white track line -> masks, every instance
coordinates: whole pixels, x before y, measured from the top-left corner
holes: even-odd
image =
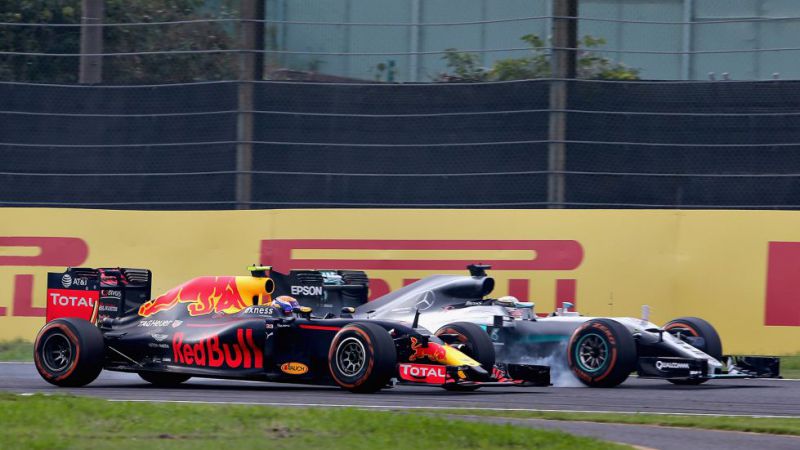
[[[304,407],[339,407],[360,409],[409,410],[446,410],[450,411],[463,410],[473,410],[507,412],[513,412],[574,413],[644,415],[682,416],[715,417],[735,417],[758,418],[791,419],[800,419],[800,416],[762,415],[736,414],[695,413],[683,412],[644,412],[622,411],[581,410],[538,409],[516,408],[504,408],[482,407],[478,406],[470,407],[424,406],[380,405],[327,404],[313,403],[289,403],[267,402],[236,402],[189,400],[158,400],[136,399],[106,399],[111,402],[139,402],[162,403],[197,404],[241,405],[254,406],[281,406]]]

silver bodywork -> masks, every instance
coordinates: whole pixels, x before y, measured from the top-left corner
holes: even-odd
[[[490,277],[446,275],[435,275],[416,282],[357,308],[356,316],[413,322],[415,314],[419,311],[418,325],[434,332],[443,326],[455,322],[470,322],[483,326],[489,333],[495,343],[499,361],[517,362],[556,357],[566,361],[566,345],[575,330],[582,324],[598,317],[582,316],[575,312],[560,312],[547,317],[524,319],[515,317],[515,309],[497,304],[485,297],[493,290],[494,282]],[[688,358],[707,361],[708,372],[704,377],[710,378],[723,370],[722,362],[685,342],[647,320],[628,317],[605,317],[618,322],[628,329],[636,341],[657,347],[661,356]],[[502,335],[514,338],[498,339],[500,329],[509,332]]]

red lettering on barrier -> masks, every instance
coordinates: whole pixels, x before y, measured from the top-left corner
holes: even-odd
[[[800,326],[800,242],[769,242],[768,250],[767,278],[765,308],[765,318],[764,325],[769,326]]]
[[[525,301],[530,298],[529,289],[529,281],[524,279],[510,279],[509,282],[509,295],[514,297],[521,301]]]
[[[370,250],[486,250],[490,255],[492,251],[513,250],[528,250],[534,253],[533,258],[516,260],[503,259],[499,260],[485,259],[480,262],[492,265],[495,270],[573,270],[579,266],[583,257],[583,249],[578,241],[570,240],[349,240],[328,240],[306,239],[288,240],[275,239],[262,241],[261,258],[263,263],[268,263],[281,272],[289,269],[330,267],[338,269],[379,270],[463,270],[467,265],[477,262],[472,260],[444,260],[314,259],[301,259],[292,257],[291,250],[308,249],[322,250],[326,249],[341,250],[347,249]]]
[[[40,317],[45,315],[45,308],[33,307],[33,300],[32,296],[33,288],[33,275],[16,275],[14,279],[13,316],[34,317]]]
[[[87,244],[83,239],[71,237],[16,237],[0,236],[0,247],[10,247],[33,248],[37,249],[38,254],[31,256],[16,256],[12,255],[0,256],[0,266],[40,267],[44,266],[61,267],[82,265],[87,259],[89,250]],[[14,277],[12,316],[44,317],[46,313],[45,308],[33,307],[33,275],[27,274],[19,274]],[[0,316],[4,316],[6,312],[6,307],[0,307]]]
[[[576,296],[577,292],[576,280],[572,279],[558,279],[556,282],[556,308],[562,308],[564,302],[569,302],[573,304],[572,310],[576,310],[577,306],[577,300]]]
[[[88,246],[85,241],[79,238],[45,237],[0,237],[0,247],[33,247],[38,248],[40,254],[33,256],[0,256],[0,266],[78,266],[84,263],[88,256]]]
[[[391,290],[389,284],[385,280],[374,278],[370,278],[369,283],[369,299],[371,300],[382,296],[388,294]]]
[[[305,259],[292,257],[292,250],[430,250],[485,250],[489,257],[480,261],[492,265],[494,270],[574,270],[582,263],[583,249],[579,242],[572,240],[361,240],[345,239],[341,240],[303,239],[290,240],[274,239],[261,241],[261,263],[273,266],[277,270],[285,272],[292,269],[321,268],[363,270],[416,270],[461,271],[476,261],[448,259],[431,260],[349,259]],[[576,303],[576,280],[559,280],[557,287],[557,301],[559,305],[565,301]],[[509,293],[522,300],[529,300],[529,280],[509,280]],[[529,250],[535,255],[527,259],[491,259],[492,251]],[[369,299],[372,300],[390,292],[389,284],[384,280],[371,277]],[[403,285],[411,284],[416,279],[403,279]]]

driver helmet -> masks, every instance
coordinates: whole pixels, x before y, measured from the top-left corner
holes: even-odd
[[[276,298],[272,300],[271,306],[280,309],[284,315],[288,315],[292,314],[295,309],[300,307],[299,302],[294,298],[290,296],[284,295]]]
[[[508,313],[510,315],[516,319],[531,319],[533,316],[533,303],[525,302],[520,302],[515,296],[505,296],[497,299],[495,303],[503,306]]]

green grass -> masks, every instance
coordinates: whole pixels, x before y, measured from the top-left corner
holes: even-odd
[[[505,449],[528,448],[553,449],[622,449],[627,447],[559,432],[537,430],[518,426],[477,423],[436,417],[432,414],[421,415],[380,411],[367,411],[344,408],[311,409],[253,406],[116,402],[69,396],[22,396],[0,393],[0,442],[3,449],[72,449],[92,447],[122,449],[189,449],[193,450],[231,448],[239,449],[260,448],[317,448],[322,449],[425,448],[448,449],[479,448]]]
[[[31,342],[20,339],[9,341],[0,341],[0,361],[33,361],[33,345]]]
[[[800,379],[800,356],[797,355],[793,356],[780,356],[780,367],[781,375],[785,378]]]
[[[528,419],[539,419],[612,423],[655,425],[664,426],[719,430],[736,431],[800,436],[800,419],[766,418],[719,416],[696,416],[662,415],[642,413],[630,414],[598,413],[584,413],[517,411],[458,410],[457,410],[448,411],[448,415],[460,415]]]

